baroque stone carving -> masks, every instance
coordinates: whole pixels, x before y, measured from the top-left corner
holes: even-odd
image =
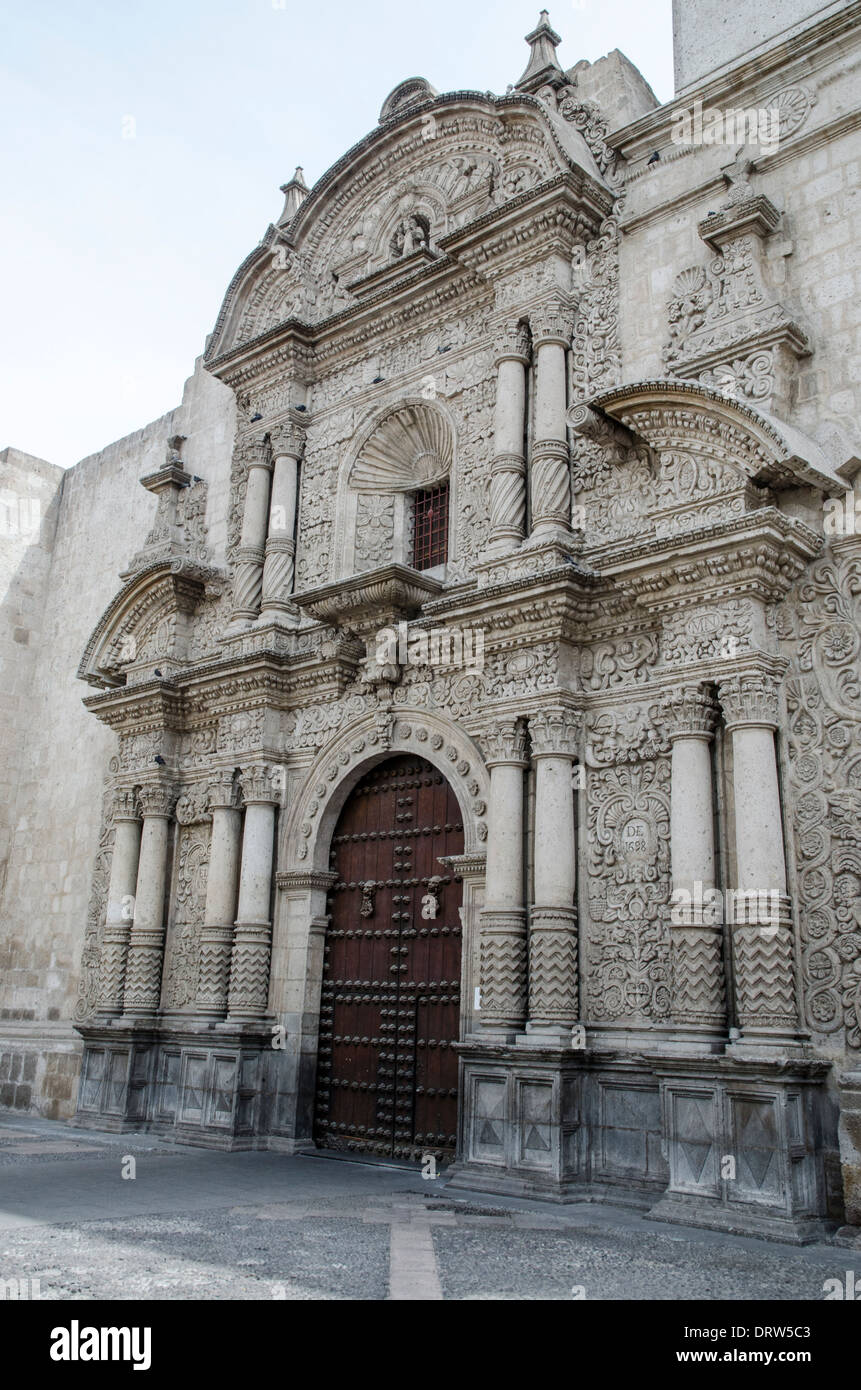
[[[184,825],[180,840],[177,878],[175,892],[175,921],[173,927],[173,948],[167,975],[165,1002],[167,1008],[181,1008],[194,1001],[198,987],[198,970],[201,926],[203,922],[209,850],[209,836]]]
[[[668,924],[670,888],[669,819],[669,761],[664,759],[591,770],[587,779],[589,907],[591,921],[587,937],[589,1016],[598,1021],[658,1021],[669,1016],[671,1005],[671,968]]]

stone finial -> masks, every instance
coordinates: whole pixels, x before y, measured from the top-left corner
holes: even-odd
[[[294,219],[309,192],[301,166],[297,166],[293,178],[279,188],[285,196],[285,204],[277,224],[279,226],[285,226]]]
[[[531,49],[530,59],[524,72],[515,86],[517,90],[533,93],[550,83],[555,85],[565,80],[565,75],[556,57],[555,49],[561,42],[561,37],[550,27],[548,11],[541,10],[538,25],[525,39]]]

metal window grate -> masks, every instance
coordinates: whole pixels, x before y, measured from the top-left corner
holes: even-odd
[[[447,480],[438,485],[416,493],[413,500],[413,567],[418,570],[429,569],[446,562],[447,554],[449,498],[449,484]]]

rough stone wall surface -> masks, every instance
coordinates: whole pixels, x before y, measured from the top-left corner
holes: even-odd
[[[788,38],[814,16],[841,8],[845,0],[829,5],[818,5],[815,0],[736,0],[731,6],[716,0],[673,0],[674,65],[676,91],[682,90],[745,54],[752,54],[771,41]]]
[[[6,876],[16,793],[26,746],[22,733],[28,717],[30,688],[39,646],[47,582],[56,529],[63,470],[11,447],[0,451],[0,894]]]
[[[41,600],[42,623],[28,691],[19,701],[17,735],[26,751],[15,803],[8,869],[0,911],[0,1104],[26,1109],[32,1104],[50,1116],[73,1114],[77,1068],[78,1043],[72,1024],[80,977],[80,959],[94,859],[99,843],[103,782],[117,747],[113,733],[88,715],[81,702],[88,689],[75,676],[86,641],[119,584],[118,575],[145,537],[155,512],[156,500],[138,486],[137,478],[163,464],[170,435],[186,434],[185,456],[189,470],[206,478],[211,509],[209,537],[215,555],[223,560],[233,413],[232,394],[200,369],[187,381],[182,404],[158,420],[80,462],[66,474],[57,511],[55,536]],[[39,557],[26,552],[18,574],[39,566]]]

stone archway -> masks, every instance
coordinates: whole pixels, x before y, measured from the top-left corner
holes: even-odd
[[[439,1160],[452,1155],[456,1144],[458,1069],[455,1045],[459,1037],[463,883],[458,864],[464,846],[461,813],[452,789],[440,771],[418,755],[398,754],[374,765],[355,785],[341,812],[332,838],[331,863],[336,881],[330,886],[325,937],[313,1134],[318,1147],[413,1159],[430,1152]]]
[[[331,841],[341,813],[356,785],[371,771],[398,752],[421,758],[440,773],[452,790],[463,828],[463,851],[455,867],[462,879],[463,899],[459,914],[462,931],[460,1038],[470,1032],[475,1021],[474,997],[479,978],[479,915],[483,905],[489,775],[481,753],[469,735],[441,715],[404,706],[397,713],[382,708],[353,722],[316,758],[295,795],[281,834],[275,930],[273,940],[269,1012],[285,1027],[285,1049],[274,1066],[272,1132],[276,1137],[275,1146],[292,1150],[312,1147],[316,1068],[329,891],[335,881],[329,864]]]

